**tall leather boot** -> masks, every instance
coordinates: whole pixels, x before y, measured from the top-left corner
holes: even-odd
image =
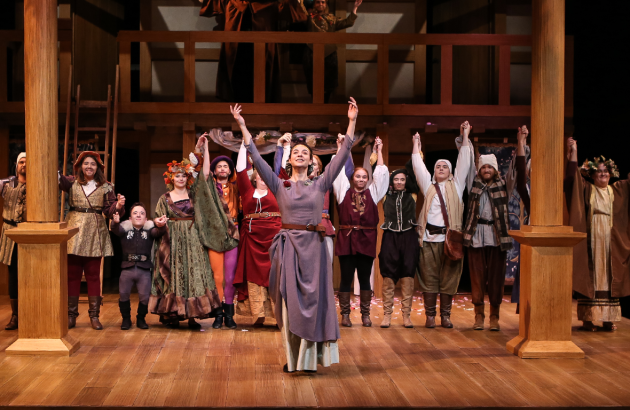
[[[403,326],[406,328],[413,328],[413,324],[410,319],[411,309],[413,300],[414,282],[414,278],[412,277],[400,278],[401,283],[402,297],[401,302],[402,306]]]
[[[18,300],[16,299],[11,299],[10,302],[12,311],[12,315],[9,322],[8,323],[5,327],[5,330],[14,330],[18,329]]]
[[[79,296],[68,296],[68,329],[74,328],[76,325],[76,319],[79,315],[78,307],[79,301]]]
[[[498,306],[492,306],[491,304],[490,309],[490,324],[489,329],[492,331],[498,331],[500,330],[499,319],[500,305]]]
[[[215,319],[212,325],[213,329],[219,329],[222,327],[224,319],[224,303],[222,306],[216,309],[216,314]]]
[[[122,317],[121,330],[126,330],[130,329],[132,325],[131,316],[131,306],[130,301],[124,301],[124,302],[119,300],[119,309]]]
[[[440,304],[441,326],[444,328],[453,328],[453,325],[450,319],[451,311],[452,307],[453,295],[450,295],[442,293],[440,295]]]
[[[102,298],[101,296],[88,296],[89,307],[88,312],[90,319],[91,326],[95,330],[102,330],[103,327],[99,320],[100,309]]]
[[[351,294],[350,292],[338,292],[338,296],[341,316],[341,325],[347,327],[353,327],[349,317],[351,309],[350,308],[351,304],[350,300]]]
[[[426,319],[425,326],[427,328],[435,328],[436,324],[435,320],[436,312],[437,297],[437,293],[423,293],[424,306],[426,315]]]
[[[474,331],[475,330],[483,330],[484,328],[485,312],[484,314],[485,306],[486,305],[476,305],[474,306],[475,318],[475,322],[473,326]]]
[[[237,324],[236,323],[233,319],[233,317],[235,313],[235,308],[234,304],[228,304],[224,303],[223,306],[224,314],[225,316],[224,323],[228,328],[233,329],[237,328]]]
[[[137,320],[136,324],[137,328],[142,329],[148,329],[149,327],[147,323],[146,322],[145,318],[148,312],[148,305],[141,302],[140,301],[138,306],[137,313],[137,317],[136,315]]]
[[[360,290],[360,306],[362,318],[362,325],[365,327],[371,327],[372,323],[370,317],[370,308],[372,297],[372,290]]]
[[[395,285],[394,281],[390,278],[384,277],[383,280],[382,290],[383,296],[383,307],[384,317],[381,323],[381,328],[389,328],[391,324],[391,317],[393,309],[394,297]]]

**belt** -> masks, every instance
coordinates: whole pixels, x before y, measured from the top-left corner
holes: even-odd
[[[69,211],[73,212],[86,213],[93,213],[98,214],[102,213],[102,208],[84,208],[74,207],[70,207]]]
[[[281,217],[281,213],[277,212],[264,212],[260,213],[246,214],[243,219],[253,219],[264,218],[277,217]]]
[[[146,255],[128,254],[123,254],[123,259],[124,261],[137,262],[143,262],[148,260],[148,258]]]
[[[480,217],[477,221],[477,224],[490,225],[494,225],[494,220],[488,220],[481,218]]]
[[[311,224],[304,225],[290,224],[282,224],[282,229],[295,230],[302,230],[314,232],[319,232],[322,237],[325,237],[326,231],[326,229],[323,225],[319,224],[315,225]]]
[[[4,220],[4,224],[5,223],[16,228],[18,223],[16,221],[8,220]]]
[[[428,223],[427,222],[426,229],[430,235],[442,234],[446,234],[447,227],[440,227],[432,225]]]
[[[330,215],[326,213],[322,213],[322,219],[325,219],[330,220]]]
[[[194,223],[194,217],[176,217],[174,218],[169,218],[169,220],[174,221],[186,221],[190,220],[191,222],[189,229],[191,229]]]
[[[352,225],[340,225],[339,228],[341,230],[349,230],[349,231],[347,235],[348,237],[352,231],[355,230],[374,230],[377,228],[375,227],[356,226]]]

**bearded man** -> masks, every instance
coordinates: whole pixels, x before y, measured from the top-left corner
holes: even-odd
[[[468,259],[472,290],[472,299],[475,311],[475,321],[473,329],[482,331],[484,327],[485,312],[484,292],[487,285],[490,305],[490,330],[499,331],[499,313],[504,291],[505,272],[507,252],[512,248],[512,240],[508,233],[509,226],[508,219],[508,204],[509,198],[505,183],[499,174],[497,161],[494,154],[480,155],[477,172],[469,197],[469,203],[464,232],[464,246],[468,248]]]
[[[2,217],[4,221],[0,237],[0,260],[3,264],[8,265],[9,279],[9,291],[12,314],[9,323],[6,325],[5,330],[14,330],[18,329],[18,250],[14,242],[4,233],[8,230],[15,228],[20,223],[26,221],[26,153],[23,152],[18,155],[16,163],[16,176],[12,176],[8,178],[0,180],[0,191],[4,201]]]

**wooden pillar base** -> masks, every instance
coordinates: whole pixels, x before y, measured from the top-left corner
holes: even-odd
[[[584,352],[571,341],[572,280],[573,247],[585,238],[587,234],[574,232],[571,226],[544,227],[540,226],[523,226],[520,231],[509,231],[510,235],[521,244],[521,273],[519,335],[507,343],[506,347],[508,351],[522,358],[584,358]]]
[[[67,296],[67,241],[78,232],[78,228],[67,228],[66,223],[33,223],[20,223],[17,228],[9,230],[5,234],[17,243],[19,255],[18,260],[18,284],[20,293],[18,300],[19,319],[18,340],[6,349],[6,355],[47,355],[68,356],[79,348],[79,342],[68,335]]]

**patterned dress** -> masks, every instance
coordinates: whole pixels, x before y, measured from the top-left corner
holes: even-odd
[[[222,305],[215,284],[207,249],[211,249],[218,252],[224,252],[234,248],[239,243],[227,234],[227,217],[220,203],[220,199],[214,184],[209,184],[201,175],[196,180],[189,192],[189,199],[174,202],[169,192],[161,196],[156,207],[155,218],[165,215],[170,219],[167,223],[167,233],[156,241],[153,281],[149,305],[150,312],[161,316],[160,320],[164,322],[194,318],[205,318],[213,316],[212,311]]]

